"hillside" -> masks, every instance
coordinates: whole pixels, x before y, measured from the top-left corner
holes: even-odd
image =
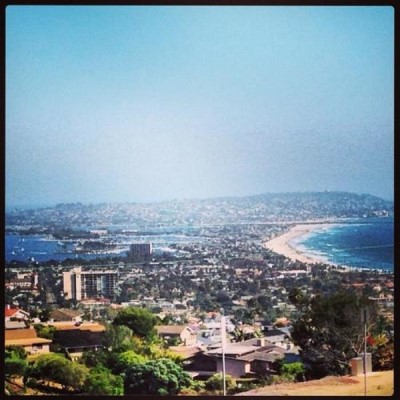
[[[186,200],[144,204],[134,203],[85,205],[80,203],[68,204],[60,204],[54,207],[35,209],[16,209],[6,214],[6,228],[27,227],[34,230],[26,233],[39,233],[40,229],[54,227],[95,226],[114,226],[125,225],[141,227],[150,225],[163,226],[188,226],[210,224],[217,224],[273,222],[286,222],[333,218],[357,218],[393,216],[393,202],[384,200],[371,195],[340,192],[305,192],[303,193],[284,193],[266,194],[243,197],[233,197],[197,200]]]
[[[305,382],[280,384],[268,386],[246,392],[240,393],[239,396],[264,396],[268,395],[275,396],[321,396],[325,395],[334,396],[364,396],[364,375],[360,376],[355,376],[335,377],[331,376],[318,380],[314,380]],[[394,387],[394,375],[393,371],[382,371],[378,372],[374,372],[367,376],[367,396],[388,396],[393,395]]]

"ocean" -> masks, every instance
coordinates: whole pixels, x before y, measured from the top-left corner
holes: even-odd
[[[335,224],[330,227],[324,227],[292,240],[290,244],[302,252],[326,262],[360,268],[368,268],[394,271],[394,220],[378,218],[371,220],[355,220],[347,224]],[[48,236],[38,235],[23,236],[15,234],[6,234],[6,262],[13,260],[25,261],[30,260],[41,262],[52,260],[62,261],[68,258],[74,259],[78,258],[91,259],[102,257],[111,257],[117,255],[125,255],[130,243],[151,242],[156,252],[170,251],[169,245],[173,243],[182,244],[193,242],[200,242],[205,239],[198,236],[191,236],[172,234],[160,234],[148,236],[114,236],[113,241],[119,244],[113,252],[99,254],[87,253],[75,254],[73,242],[55,240]]]
[[[344,224],[332,225],[332,227],[324,227],[311,232],[306,235],[295,238],[291,243],[295,248],[304,253],[326,262],[360,268],[365,268],[394,271],[394,223],[393,219],[374,219],[367,222],[364,220],[352,221],[352,223]]]
[[[154,253],[176,252],[168,246],[172,244],[178,244],[183,245],[192,242],[201,242],[202,238],[173,233],[171,234],[139,235],[120,235],[113,235],[113,243],[116,243],[116,248],[108,252],[95,253],[85,252],[80,252],[78,255],[74,250],[78,240],[64,240],[58,241],[49,236],[43,235],[28,235],[6,234],[5,239],[5,253],[6,263],[13,260],[20,261],[26,261],[45,262],[50,260],[61,261],[68,259],[77,259],[79,258],[88,260],[100,258],[106,258],[118,256],[126,256],[131,243],[152,243]]]

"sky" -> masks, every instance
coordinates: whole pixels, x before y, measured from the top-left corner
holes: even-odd
[[[342,7],[230,6],[7,6],[6,11],[6,206],[50,205],[58,203],[143,202],[281,192],[336,190],[370,194],[392,200],[394,184],[394,9],[389,6]]]

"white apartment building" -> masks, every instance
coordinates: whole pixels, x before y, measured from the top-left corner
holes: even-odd
[[[76,267],[69,271],[63,272],[63,289],[66,299],[74,299],[79,301],[84,299],[101,298],[103,297],[108,298],[112,298],[115,294],[118,281],[118,272],[110,270],[104,271],[99,270],[97,271],[82,271],[82,267]]]

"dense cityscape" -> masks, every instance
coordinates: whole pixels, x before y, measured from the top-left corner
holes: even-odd
[[[293,382],[324,378],[331,375],[358,375],[360,354],[367,348],[366,362],[370,371],[393,370],[393,334],[394,286],[393,271],[343,266],[317,261],[303,262],[272,251],[264,244],[300,224],[333,223],[349,224],[372,220],[392,220],[394,203],[373,196],[339,192],[305,192],[153,203],[95,204],[60,204],[54,207],[14,209],[6,214],[6,238],[13,246],[6,248],[5,293],[6,394],[81,394],[104,395],[142,394],[173,395],[177,394],[200,395],[237,394],[283,382]],[[42,242],[49,246],[46,254],[32,256],[27,246],[30,240],[35,244]],[[368,309],[368,321],[362,320],[362,309]],[[369,337],[362,336],[366,325]],[[163,379],[156,378],[162,369]]]
[[[135,4],[82,5],[9,3],[4,9],[5,31],[5,93],[4,176],[5,180],[4,235],[4,396],[121,396],[387,396],[400,398],[395,382],[395,267],[394,183],[395,179],[395,9],[390,2],[372,6],[364,4],[314,6],[224,2],[195,2],[191,5]]]

